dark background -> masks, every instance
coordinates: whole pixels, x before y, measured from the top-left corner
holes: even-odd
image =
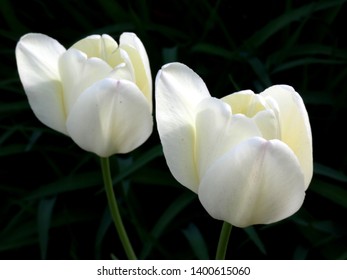
[[[98,259],[125,258],[107,210],[106,198],[103,188],[98,158],[80,149],[68,138],[46,127],[36,119],[29,106],[17,73],[14,50],[20,37],[29,32],[41,32],[54,38],[67,47],[87,35],[107,33],[117,40],[122,32],[129,31],[135,32],[145,45],[150,60],[153,80],[161,66],[167,62],[178,61],[188,65],[204,79],[212,96],[221,97],[241,89],[251,89],[257,93],[271,85],[281,83],[291,85],[303,96],[312,125],[315,171],[303,207],[292,217],[275,224],[254,226],[246,229],[233,228],[227,255],[229,259],[347,259],[347,226],[346,222],[347,194],[347,152],[345,139],[347,99],[347,6],[343,0],[291,1],[253,1],[205,0],[127,1],[105,0],[89,1],[65,0],[48,1],[38,0],[18,1],[0,0],[0,35],[1,74],[0,87],[0,259]],[[194,194],[177,183],[169,172],[162,153],[156,128],[145,144],[127,155],[112,156],[111,163],[116,192],[124,222],[139,259],[213,259],[222,223],[211,218],[205,211]]]

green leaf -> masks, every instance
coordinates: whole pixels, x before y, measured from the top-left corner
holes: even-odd
[[[160,34],[165,37],[175,41],[185,41],[189,39],[189,35],[185,32],[180,31],[180,30],[167,25],[150,22],[149,22],[147,27],[148,29],[149,30]]]
[[[138,159],[134,159],[134,161],[132,165],[125,169],[121,170],[119,174],[113,179],[113,185],[115,185],[131,174],[140,169],[154,159],[162,155],[162,149],[161,145],[157,145],[152,148],[141,155]]]
[[[328,183],[318,179],[314,179],[309,189],[310,190],[316,193],[345,208],[347,208],[347,190],[334,184]]]
[[[217,56],[227,60],[232,60],[238,57],[237,53],[228,50],[223,47],[216,45],[215,45],[208,43],[198,43],[192,47],[192,52],[195,52],[210,55]]]
[[[97,186],[101,186],[102,182],[101,178],[101,174],[98,170],[98,172],[94,172],[82,173],[69,177],[65,177],[61,179],[48,184],[41,187],[24,198],[26,200],[37,199],[42,198],[48,196],[53,196],[62,193],[74,191],[93,187]]]
[[[208,260],[209,258],[207,247],[206,243],[201,232],[194,223],[190,223],[186,229],[182,230],[184,235],[188,241],[188,242],[194,253],[198,260]]]
[[[136,174],[137,175],[132,178],[132,181],[140,184],[153,186],[156,185],[160,185],[171,186],[176,187],[181,186],[174,178],[172,174],[168,171],[160,170],[157,168],[151,168],[148,166],[145,168],[137,171]]]
[[[122,5],[121,5],[116,1],[102,0],[98,0],[99,4],[103,10],[104,14],[105,15],[109,16],[109,18],[113,19],[117,18],[117,19],[120,23],[121,21],[126,19],[127,12],[123,9]]]
[[[14,144],[12,145],[11,145],[0,147],[0,157],[7,156],[15,155],[18,154],[22,153],[26,151],[27,145],[19,144]]]
[[[347,176],[340,172],[334,169],[324,165],[323,164],[315,163],[314,166],[314,171],[316,174],[324,176],[341,182],[347,182]]]
[[[294,254],[293,259],[298,260],[303,260],[307,259],[308,251],[309,250],[305,247],[298,245],[300,246],[297,246],[294,252]]]
[[[2,15],[2,18],[12,30],[16,30],[18,32],[23,32],[27,29],[19,20],[16,16],[16,14],[14,10],[11,5],[11,1],[7,0],[2,0],[1,4],[1,8],[0,11]]]
[[[265,255],[267,254],[266,251],[265,247],[258,234],[254,228],[253,226],[249,226],[251,227],[244,228],[244,230],[248,236],[261,252]]]
[[[10,114],[15,114],[21,111],[27,110],[30,108],[28,102],[26,101],[20,101],[18,102],[6,103],[2,103],[0,106],[0,113],[1,115]]]
[[[271,80],[265,65],[257,58],[255,57],[247,57],[246,59],[247,61],[250,65],[255,73],[258,77],[262,84],[265,88],[271,86],[272,84]]]
[[[101,219],[100,222],[97,232],[96,236],[95,245],[95,251],[96,259],[100,259],[101,255],[101,252],[102,242],[108,229],[111,225],[112,224],[112,220],[110,212],[108,207],[106,207]]]
[[[162,50],[163,64],[164,64],[177,61],[177,46],[169,48],[163,48]]]
[[[35,220],[30,218],[27,214],[28,210],[26,205],[22,205],[21,209],[17,212],[13,214],[12,218],[6,226],[0,232],[0,251],[3,251],[17,249],[27,245],[36,243],[38,240],[37,229],[37,225]]]
[[[313,13],[318,11],[327,9],[335,6],[340,5],[347,1],[343,0],[336,0],[334,1],[326,1],[314,2],[282,14],[282,15],[275,19],[271,21],[247,40],[246,39],[245,45],[254,49],[258,48],[272,36],[279,31],[293,22],[309,16]]]
[[[149,242],[145,243],[143,248],[140,254],[140,259],[145,259],[151,251],[153,246],[157,240],[162,234],[167,227],[178,214],[193,201],[196,197],[195,193],[190,192],[186,192],[180,196],[173,201],[163,213],[158,220],[154,226],[150,233],[151,238]]]
[[[50,198],[44,198],[40,200],[38,207],[37,222],[38,228],[39,242],[41,254],[41,259],[46,259],[47,255],[48,242],[49,236],[49,231],[51,222],[51,218],[54,206],[56,201],[56,197],[52,197]]]
[[[296,45],[294,49],[293,49],[289,52],[290,56],[325,56],[328,58],[330,57],[339,58],[345,60],[347,60],[347,50],[343,49],[336,48],[335,46],[330,45],[326,45],[314,43],[310,43],[312,44],[308,44]]]
[[[300,66],[314,64],[326,64],[333,65],[346,64],[346,61],[345,61],[338,59],[324,58],[304,57],[305,58],[294,59],[290,61],[285,63],[281,63],[279,66],[274,68],[272,72],[273,74],[293,68]]]

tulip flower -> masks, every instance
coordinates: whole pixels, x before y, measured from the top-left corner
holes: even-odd
[[[141,145],[150,135],[153,129],[152,106],[152,81],[149,63],[146,51],[140,39],[134,33],[122,33],[119,44],[109,35],[94,35],[86,37],[67,49],[54,39],[43,34],[29,33],[20,38],[15,51],[19,75],[33,112],[42,123],[55,130],[69,136],[82,148],[103,157],[118,153],[127,153]]]
[[[301,97],[292,87],[285,85],[273,85],[257,95],[250,90],[239,91],[219,99],[212,97],[202,79],[191,69],[181,63],[172,63],[163,66],[156,78],[156,115],[159,133],[168,167],[175,178],[183,185],[197,194],[203,206],[212,217],[225,221],[237,227],[245,227],[256,224],[267,224],[276,222],[291,216],[301,207],[313,173],[312,144],[311,130],[308,115]]]

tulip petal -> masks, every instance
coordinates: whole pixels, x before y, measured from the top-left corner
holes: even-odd
[[[212,163],[224,154],[230,151],[235,146],[246,139],[257,136],[261,136],[260,132],[253,120],[240,114],[232,115],[231,112],[230,106],[218,99],[214,98],[207,98],[198,104],[196,116],[196,162],[199,167],[199,177],[201,178]]]
[[[59,57],[65,52],[65,48],[57,41],[43,34],[30,33],[23,36],[17,44],[15,53],[19,75],[31,107],[38,119],[47,126],[60,132],[66,134],[66,127],[65,125],[66,115],[64,107],[63,95],[58,66]]]
[[[134,33],[128,32],[121,33],[119,47],[127,52],[130,58],[135,71],[135,82],[146,97],[151,107],[152,105],[152,79],[149,60],[148,59],[147,53],[144,46],[139,38]]]
[[[202,79],[192,70],[183,64],[177,63],[172,63],[163,66],[156,78],[156,116],[158,129],[167,163],[174,177],[183,185],[196,192],[199,182],[198,176],[195,164],[195,111],[199,102],[210,96],[206,86]]]
[[[266,104],[262,97],[258,94],[254,94],[253,91],[249,90],[243,90],[226,96],[222,98],[222,100],[231,106],[233,115],[234,114],[242,114],[246,116],[251,117],[255,116],[258,112],[263,110],[266,108]]]
[[[313,172],[312,140],[311,130],[308,115],[303,101],[299,94],[290,86],[282,85],[276,85],[265,90],[261,95],[273,98],[276,102],[278,106],[280,127],[281,127],[281,134],[280,139],[288,145],[294,152],[298,158],[305,176],[305,184],[307,189],[312,178]]]
[[[280,137],[280,126],[278,120],[274,111],[270,109],[262,111],[261,111],[256,114],[253,118],[254,121],[257,125],[261,133],[262,138],[269,140],[274,139],[279,139]]]
[[[125,79],[135,83],[135,71],[132,64],[131,60],[128,54],[125,50],[121,49],[118,49],[118,52],[123,62],[117,65],[113,70],[110,76],[110,78],[119,79]]]
[[[113,68],[122,62],[118,52],[117,53],[118,46],[117,42],[110,36],[106,34],[102,35],[103,36],[97,35],[92,35],[82,39],[74,44],[71,48],[77,49],[81,51],[86,54],[88,58],[96,57],[101,59],[106,62]]]
[[[241,114],[253,119],[258,126],[261,132],[261,136],[267,140],[279,138],[279,126],[277,118],[277,112],[272,106],[268,104],[265,98],[261,95],[253,93],[251,90],[243,90],[229,95],[222,98],[223,101],[230,105],[233,114]]]
[[[295,155],[287,145],[277,139],[268,141],[261,138],[256,137],[243,142],[218,160],[209,168],[204,177],[199,188],[199,199],[207,211],[212,217],[226,221],[238,227],[245,227],[256,224],[266,224],[273,223],[288,217],[297,211],[301,206],[304,200],[305,194],[305,189],[304,176],[302,172],[298,161]]]
[[[112,69],[106,62],[96,57],[88,58],[86,54],[76,49],[72,48],[67,51],[60,57],[59,64],[59,68],[64,91],[65,108],[68,115],[76,100],[83,91],[97,81],[106,77],[111,73]]]
[[[67,121],[67,125],[68,131],[74,141],[83,149],[93,152],[102,157],[107,157],[117,153],[126,153],[131,151],[141,145],[152,134],[153,122],[152,117],[148,103],[142,93],[135,84],[125,80],[116,80],[107,78],[92,85],[81,94],[72,108]]]

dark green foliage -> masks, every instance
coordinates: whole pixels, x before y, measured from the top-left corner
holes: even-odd
[[[347,151],[345,138],[347,103],[347,6],[344,0],[287,1],[174,0],[141,0],[127,1],[105,0],[89,1],[65,0],[49,1],[37,0],[19,1],[1,0],[0,13],[0,52],[1,60],[0,75],[0,259],[97,259],[125,258],[107,209],[98,157],[80,150],[70,139],[47,128],[36,119],[29,106],[17,73],[14,52],[19,37],[29,32],[41,32],[53,37],[67,47],[76,41],[90,34],[107,33],[117,40],[122,32],[134,31],[146,46],[154,79],[162,64],[177,60],[189,66],[203,78],[213,96],[220,97],[240,89],[251,89],[259,92],[270,85],[281,83],[292,85],[303,97],[309,114],[313,132],[315,172],[302,209],[292,217],[278,223],[266,226],[258,225],[244,230],[233,227],[226,258],[239,259],[347,259]],[[211,219],[202,207],[195,194],[178,184],[168,170],[162,152],[156,127],[154,133],[144,145],[127,155],[112,156],[111,161],[113,178],[122,216],[135,250],[140,258],[153,259],[201,259],[214,257],[222,222]]]

